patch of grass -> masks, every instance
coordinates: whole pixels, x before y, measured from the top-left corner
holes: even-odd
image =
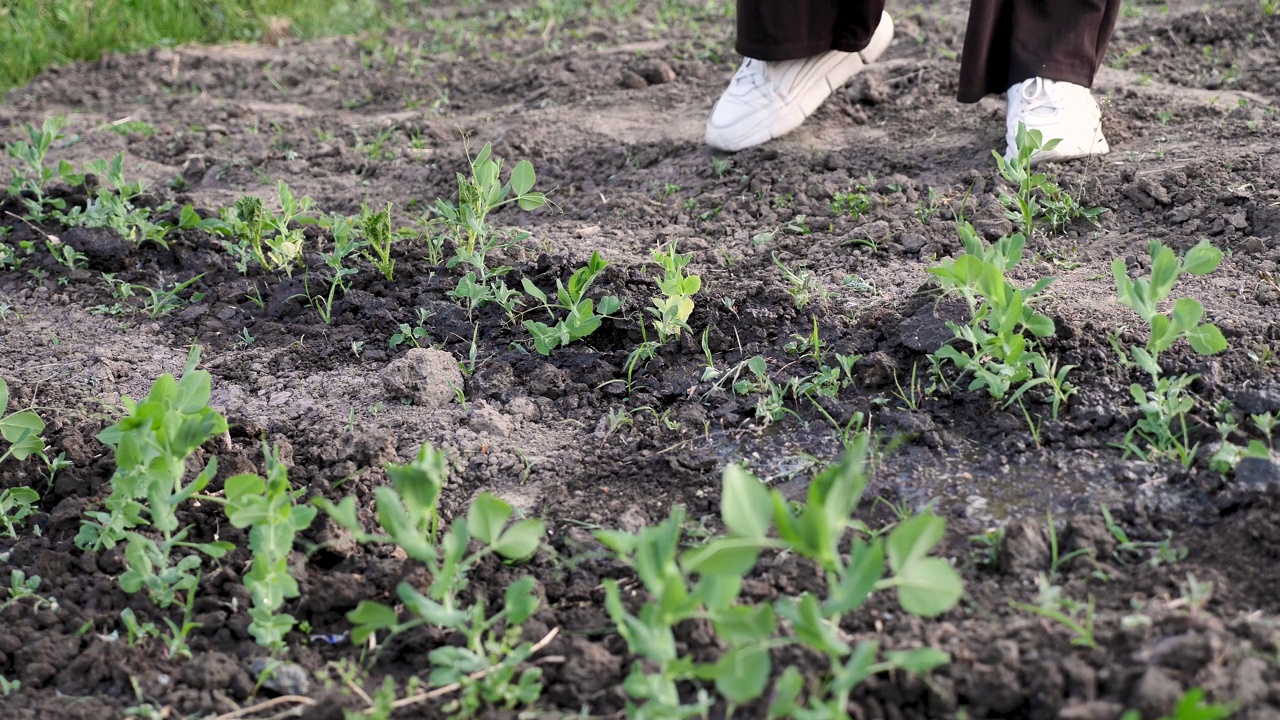
[[[25,83],[47,67],[83,60],[95,60],[107,51],[132,51],[154,46],[260,40],[286,32],[303,38],[379,29],[396,22],[402,2],[383,3],[376,0],[101,0],[91,3],[80,0],[13,0],[0,7],[0,92]]]

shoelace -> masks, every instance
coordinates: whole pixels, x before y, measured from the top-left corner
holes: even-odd
[[[1023,110],[1027,114],[1049,115],[1058,110],[1060,106],[1053,86],[1040,77],[1034,77],[1022,82],[1019,91],[1024,102]],[[1036,112],[1043,109],[1049,112]]]
[[[744,58],[743,63],[738,73],[735,74],[732,82],[735,84],[750,82],[751,85],[756,86],[761,85],[761,81],[766,78],[767,72],[767,63],[753,58]]]

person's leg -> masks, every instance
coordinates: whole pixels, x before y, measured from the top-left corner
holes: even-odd
[[[976,102],[985,95],[1003,93],[1011,86],[1036,77],[1069,83],[1088,88],[1102,62],[1106,46],[1114,28],[1121,4],[1120,0],[973,0],[963,50],[959,98],[961,102]]]
[[[765,61],[784,61],[811,57],[828,51],[857,52],[867,47],[880,23],[885,4],[885,0],[863,0],[852,2],[844,0],[740,0],[737,4],[737,50],[742,56]]]
[[[1120,0],[973,0],[963,52],[959,96],[961,102],[976,102],[987,94],[1006,93],[1008,102],[1006,158],[1015,155],[1018,126],[1040,131],[1044,141],[1058,140],[1056,148],[1035,154],[1035,161],[1070,159],[1104,154],[1110,150],[1101,129],[1101,113],[1089,89],[1102,60],[1119,11]]]
[[[887,49],[893,37],[893,21],[883,12],[884,0],[738,0],[738,50],[746,59],[711,112],[706,128],[705,141],[713,148],[734,152],[760,144],[794,130],[835,91]]]

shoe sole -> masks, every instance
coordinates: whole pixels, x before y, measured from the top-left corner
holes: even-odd
[[[716,128],[708,126],[705,135],[706,144],[717,150],[733,152],[760,145],[795,130],[835,91],[876,60],[887,50],[894,36],[893,20],[886,11],[867,47],[855,53],[832,53],[830,58],[813,70],[810,78],[801,83],[801,88],[794,100],[770,115],[767,122],[761,121],[758,130],[735,143],[725,142]]]

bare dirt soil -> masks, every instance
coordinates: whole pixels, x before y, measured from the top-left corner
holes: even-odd
[[[1028,408],[1042,424],[1037,444],[1021,412],[959,387],[906,403],[913,367],[928,386],[928,353],[948,336],[926,269],[961,250],[953,219],[961,211],[990,239],[1010,232],[990,151],[1003,145],[1003,99],[963,107],[953,101],[966,6],[950,1],[898,10],[899,34],[884,60],[834,96],[799,132],[716,165],[700,137],[705,116],[733,70],[732,23],[717,6],[641,3],[639,11],[532,27],[506,5],[441,17],[477,34],[399,32],[380,44],[346,39],[256,47],[162,49],[49,71],[0,105],[0,139],[17,140],[24,124],[65,113],[72,136],[50,155],[79,164],[125,151],[127,176],[151,180],[156,203],[170,198],[211,215],[248,192],[272,201],[277,179],[334,213],[394,202],[398,224],[411,224],[435,198],[455,196],[464,132],[509,160],[530,159],[559,209],[499,212],[495,222],[529,228],[532,237],[502,255],[514,273],[549,288],[598,250],[611,264],[598,285],[637,313],[655,293],[652,249],[676,239],[704,281],[687,334],[637,371],[634,394],[616,383],[641,336],[636,320],[618,321],[546,358],[522,348],[529,336],[491,305],[470,319],[449,295],[460,272],[429,265],[414,242],[399,243],[394,284],[365,266],[327,325],[299,300],[302,277],[238,272],[215,235],[173,231],[169,247],[134,247],[111,232],[46,228],[88,255],[89,268],[68,272],[43,253],[0,277],[0,365],[18,406],[38,406],[51,448],[73,462],[48,487],[37,461],[4,462],[0,488],[29,485],[41,491],[40,511],[19,540],[0,539],[0,578],[16,567],[39,577],[56,610],[15,603],[0,611],[0,675],[21,680],[21,690],[0,700],[2,718],[104,718],[148,701],[177,717],[218,715],[265,697],[249,667],[263,652],[248,635],[245,537],[208,504],[184,511],[203,541],[216,537],[241,546],[200,582],[191,660],[166,660],[161,649],[110,640],[124,607],[159,624],[160,610],[120,590],[121,553],[84,554],[71,543],[83,511],[104,496],[115,463],[94,436],[162,372],[178,372],[196,342],[232,432],[204,449],[221,460],[219,477],[261,469],[261,438],[281,444],[294,484],[332,500],[354,493],[367,521],[384,462],[410,460],[423,440],[446,450],[455,468],[441,504],[448,519],[484,489],[549,522],[548,549],[528,564],[546,604],[525,630],[533,640],[561,628],[542,656],[547,690],[529,717],[616,716],[626,704],[620,684],[632,660],[604,610],[601,579],[628,575],[589,534],[592,527],[636,529],[683,503],[695,521],[716,526],[721,468],[738,460],[799,497],[816,464],[839,454],[839,436],[812,404],[790,403],[794,415],[764,424],[748,399],[703,383],[702,329],[717,368],[762,354],[779,381],[815,369],[783,347],[816,325],[831,351],[860,354],[856,384],[824,407],[837,423],[863,411],[876,437],[906,442],[881,458],[865,520],[875,527],[894,520],[889,504],[934,508],[950,521],[943,551],[964,573],[966,601],[937,621],[908,617],[882,601],[844,622],[852,637],[879,637],[887,649],[932,645],[953,655],[928,683],[906,675],[875,677],[855,693],[859,717],[1115,718],[1128,707],[1154,718],[1183,690],[1197,685],[1247,718],[1279,718],[1280,473],[1272,462],[1246,474],[1127,459],[1114,447],[1138,416],[1127,387],[1142,374],[1119,364],[1107,338],[1144,342],[1138,318],[1115,301],[1109,263],[1119,257],[1140,268],[1153,238],[1182,251],[1206,237],[1227,254],[1218,272],[1180,284],[1222,329],[1231,348],[1207,360],[1181,348],[1166,355],[1167,371],[1197,373],[1194,437],[1210,448],[1224,400],[1236,415],[1280,411],[1280,117],[1280,16],[1264,17],[1256,2],[1130,4],[1097,83],[1110,156],[1048,168],[1084,205],[1109,208],[1098,227],[1082,223],[1032,239],[1015,283],[1056,275],[1045,307],[1059,328],[1046,345],[1081,388],[1057,422],[1038,399]],[[345,613],[363,598],[393,602],[396,583],[415,570],[404,558],[347,542],[323,516],[302,536],[296,568],[303,594],[286,607],[318,636],[347,632]],[[428,343],[466,361],[474,336],[479,358],[461,403],[402,404],[379,375],[406,347],[389,348],[390,334],[428,309]],[[1008,605],[1031,601],[1049,561],[1047,511],[1053,511],[1062,550],[1091,548],[1098,561],[1072,560],[1058,582],[1071,597],[1095,599],[1097,648],[1074,647],[1064,629]],[[193,278],[202,298],[165,318],[113,313],[102,273],[150,286]],[[381,653],[366,687],[423,671],[435,637],[423,632]],[[757,569],[746,595],[762,601],[816,581],[781,555]],[[361,650],[296,634],[286,658],[310,672]],[[1118,554],[1099,512],[1104,503],[1134,541],[1165,541],[1186,555]],[[773,258],[820,280],[828,297],[798,310]],[[364,705],[345,688],[313,683],[313,718]],[[512,575],[496,562],[474,578],[469,593],[498,600]],[[861,185],[874,202],[858,219],[831,211],[832,196]],[[694,628],[682,634],[683,651],[715,657],[715,637]],[[1000,560],[989,564],[972,536],[1004,526]],[[1188,576],[1213,583],[1213,597],[1198,611],[1184,599]],[[9,246],[38,237],[33,229],[5,214]],[[108,125],[125,117],[151,124],[155,133],[116,134]],[[439,717],[438,706],[421,705],[404,717]],[[397,133],[379,150],[369,142],[393,125]],[[632,422],[610,424],[609,412],[626,410]],[[1245,420],[1235,440],[1260,437]],[[785,227],[802,214],[810,234]]]

